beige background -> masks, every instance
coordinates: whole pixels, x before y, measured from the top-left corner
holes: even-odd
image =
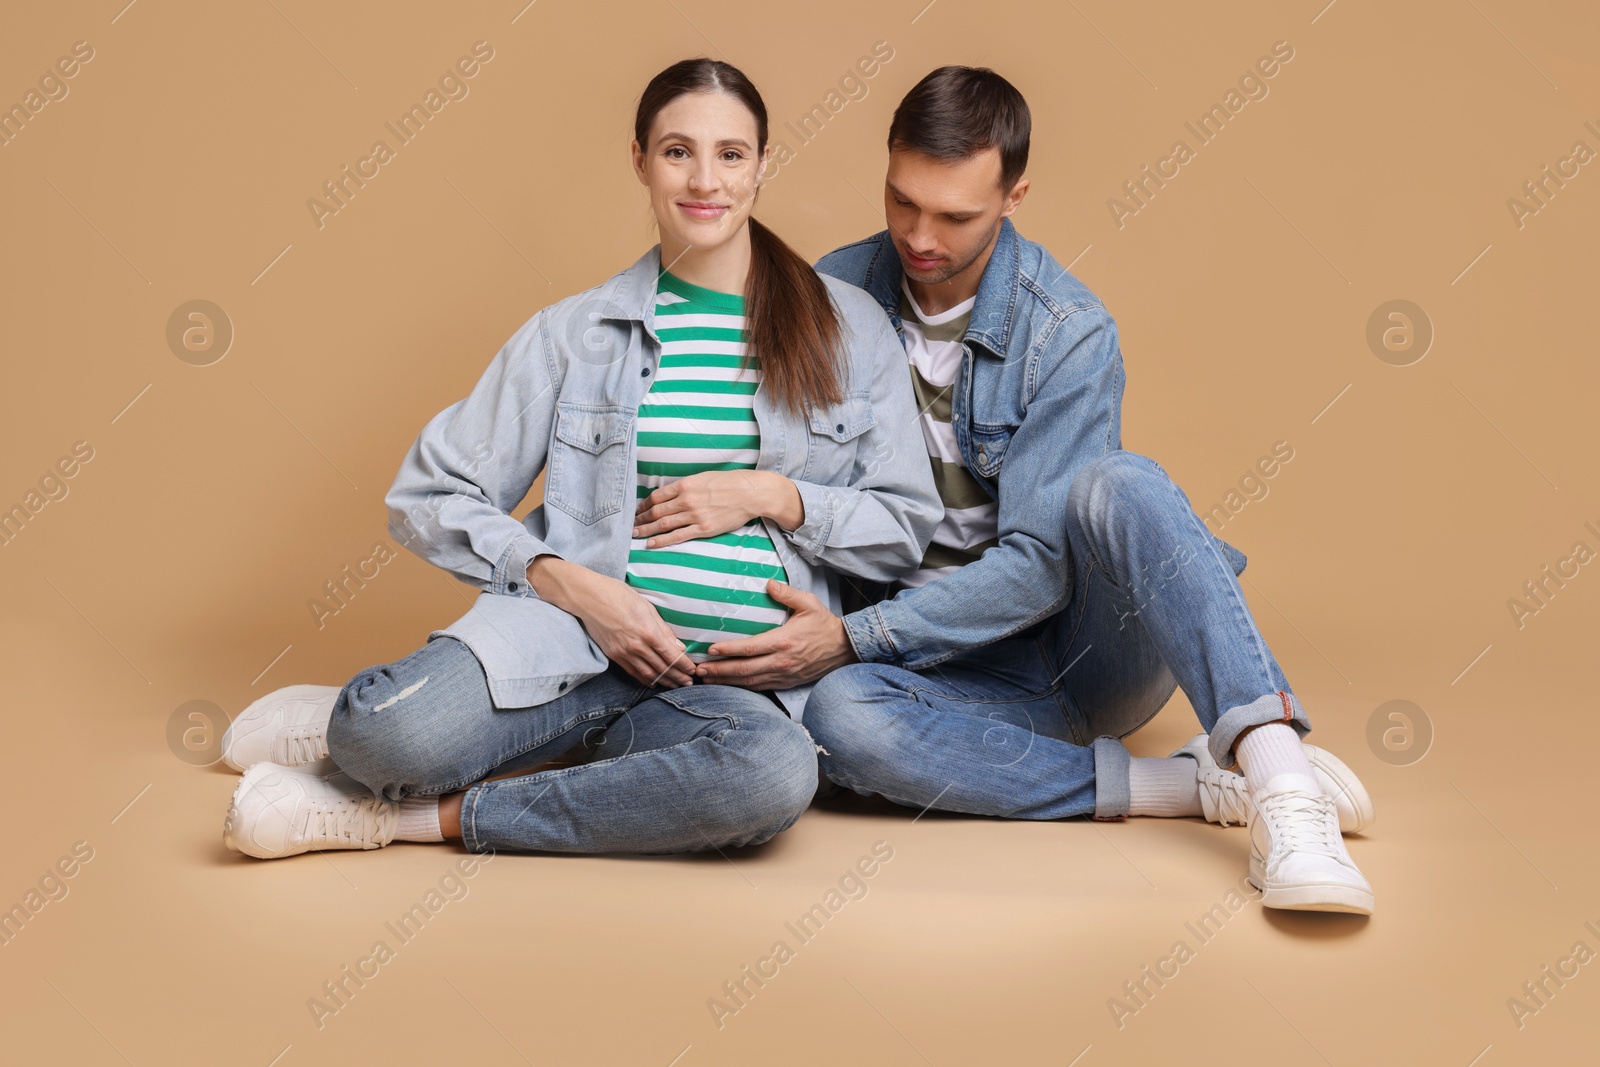
[[[256,1065],[347,1062],[1127,1064],[1165,1062],[1536,1064],[1591,1062],[1600,974],[1585,966],[1519,1029],[1506,1002],[1581,942],[1600,952],[1592,788],[1596,738],[1592,684],[1600,567],[1586,566],[1519,629],[1506,602],[1581,540],[1600,551],[1594,308],[1600,162],[1591,162],[1519,229],[1506,201],[1600,126],[1600,15],[1578,0],[1183,4],[906,2],[764,5],[688,0],[448,4],[172,3],[13,4],[0,37],[0,105],[16,102],[83,39],[95,55],[0,153],[4,380],[0,507],[19,503],[79,440],[94,456],[0,553],[8,800],[0,904],[9,908],[80,840],[94,855],[0,952],[0,1025],[8,1062]],[[1101,296],[1119,323],[1128,370],[1124,445],[1158,459],[1205,511],[1280,440],[1296,455],[1221,532],[1252,557],[1244,589],[1326,744],[1360,770],[1378,803],[1378,825],[1351,847],[1378,894],[1371,921],[1241,910],[1204,946],[1185,927],[1236,887],[1245,870],[1245,833],[1188,820],[1031,824],[914,814],[866,803],[821,806],[766,849],[674,860],[500,856],[319,1030],[305,1005],[465,853],[421,844],[260,864],[223,851],[219,830],[234,776],[185,764],[166,740],[169,721],[190,700],[236,712],[272,687],[332,683],[405,654],[468,607],[470,589],[403,552],[319,630],[306,603],[386,539],[382,495],[422,423],[467,392],[504,340],[540,306],[620,271],[653,242],[646,203],[625,162],[633,99],[656,69],[699,52],[726,56],[753,76],[794,156],[763,194],[758,213],[810,258],[881,228],[882,137],[895,101],[926,71],[947,61],[994,65],[1034,108],[1033,189],[1016,221]],[[495,50],[469,87],[319,230],[305,205],[479,39]],[[1295,50],[1258,99],[1120,229],[1106,202],[1170,145],[1280,39]],[[880,839],[895,858],[719,1030],[706,1006]],[[221,361],[193,367],[168,349],[168,317],[196,298],[220,305],[236,335]],[[1419,363],[1388,365],[1366,343],[1368,317],[1395,298],[1419,304],[1436,334]],[[809,145],[783,132],[880,40],[894,57]],[[1106,1002],[1182,939],[1195,956],[1119,1029]],[[1435,734],[1427,755],[1368,744],[1368,718],[1396,699]],[[1164,755],[1196,728],[1180,696],[1132,745]]]

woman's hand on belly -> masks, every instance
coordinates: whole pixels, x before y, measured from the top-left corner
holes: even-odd
[[[632,536],[647,539],[647,548],[661,548],[699,538],[715,536],[738,529],[755,517],[770,517],[784,530],[792,530],[804,523],[804,509],[798,490],[790,479],[770,470],[747,469],[727,471],[708,471],[691,475],[656,489],[638,503]]]
[[[632,677],[645,685],[672,688],[692,684],[694,665],[681,642],[650,603],[624,583],[553,555],[541,555],[529,564],[528,577],[539,597],[577,617],[608,659],[622,667]]]

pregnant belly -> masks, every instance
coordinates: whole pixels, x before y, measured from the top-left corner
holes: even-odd
[[[775,628],[787,620],[788,610],[765,592],[768,578],[787,583],[787,574],[769,536],[758,520],[730,533],[655,549],[646,548],[643,538],[631,541],[625,581],[653,605],[696,662],[708,659],[707,650],[716,641],[743,638]]]

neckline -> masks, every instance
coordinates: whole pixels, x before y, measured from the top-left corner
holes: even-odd
[[[693,284],[662,268],[658,280],[658,290],[673,293],[692,303],[715,310],[743,315],[745,308],[745,299],[742,295],[722,292]]]
[[[907,280],[903,275],[901,288],[917,319],[924,325],[944,325],[970,312],[976,304],[976,294],[943,312],[930,316],[924,313],[911,291]]]

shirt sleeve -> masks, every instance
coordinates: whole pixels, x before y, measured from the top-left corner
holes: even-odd
[[[498,352],[469,395],[434,416],[413,442],[386,497],[391,535],[413,552],[477,588],[497,594],[536,596],[526,578],[527,565],[538,555],[556,553],[509,513],[524,499],[545,463],[554,410],[553,373],[543,311],[525,323]]]
[[[1083,465],[1118,447],[1123,369],[1115,324],[1104,308],[1089,307],[1070,313],[1054,328],[1061,339],[1047,342],[1038,383],[1006,448],[998,479],[998,543],[953,573],[846,616],[844,627],[861,661],[891,663],[915,670],[932,666],[956,654],[1006,637],[1061,609],[1072,593],[1073,563],[1066,539],[1067,490]],[[1004,611],[976,610],[974,605],[1004,605]]]
[[[794,479],[804,507],[804,521],[785,536],[811,564],[827,566],[846,575],[877,581],[888,581],[918,565],[944,512],[927,459],[905,352],[887,317],[875,303],[854,318],[872,323],[860,336],[849,336],[855,366],[868,368],[868,394],[873,413],[873,424],[855,439],[856,453],[849,484],[841,487]]]

